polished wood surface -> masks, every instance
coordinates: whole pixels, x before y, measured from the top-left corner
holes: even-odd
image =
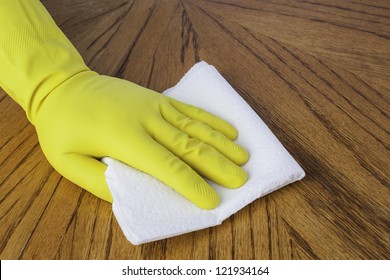
[[[80,52],[89,66],[98,72],[127,79],[158,91],[173,86],[196,61],[204,60],[215,66],[267,124],[307,173],[304,179],[256,201],[216,227],[140,246],[133,246],[125,239],[108,203],[101,201],[63,178],[49,165],[41,151],[35,131],[18,105],[0,90],[0,259],[390,259],[390,151],[390,1],[355,0],[351,1],[321,0],[275,0],[271,1],[229,0],[192,1],[188,0],[47,0],[43,2],[58,24]]]

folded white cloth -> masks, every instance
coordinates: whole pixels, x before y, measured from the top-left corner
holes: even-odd
[[[113,197],[112,207],[116,218],[127,239],[134,244],[139,244],[162,239],[217,225],[236,212],[256,199],[304,177],[305,173],[265,124],[259,117],[218,72],[214,67],[204,62],[200,62],[193,66],[177,85],[163,93],[169,96],[184,102],[200,107],[221,117],[235,126],[239,132],[237,143],[243,146],[250,153],[250,160],[242,167],[249,173],[249,179],[245,185],[237,189],[228,189],[209,182],[221,197],[221,203],[216,209],[210,210],[199,209],[169,187],[151,176],[141,172],[111,158],[104,158],[103,162],[107,164],[106,178]]]

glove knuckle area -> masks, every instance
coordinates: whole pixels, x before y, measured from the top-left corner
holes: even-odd
[[[174,148],[173,152],[178,156],[182,158],[184,158],[188,156],[201,156],[210,151],[211,147],[202,142],[183,133],[179,136],[174,144]]]
[[[201,108],[191,105],[183,103],[171,98],[169,101],[173,108],[182,114],[205,124],[213,129],[218,131],[223,134],[228,138],[233,140],[237,138],[238,132],[231,124],[219,117]]]
[[[174,108],[164,107],[162,111],[162,118],[173,127],[184,134],[186,134],[190,137],[205,143],[212,147],[237,164],[242,165],[248,160],[249,156],[247,152],[241,147],[231,140],[237,136],[237,131],[233,127],[223,120],[206,112],[199,108],[196,109],[210,116],[210,118],[215,120],[214,124],[218,124],[219,128],[224,127],[224,134],[220,129],[216,129],[208,124],[185,115]],[[186,104],[182,104],[183,107]]]
[[[247,173],[239,166],[210,146],[198,140],[185,135],[176,145],[173,153],[190,166],[201,175],[223,186],[231,188],[235,188],[239,187],[245,183],[247,179]]]
[[[227,137],[223,134],[218,131],[211,128],[198,122],[186,128],[185,132],[190,136],[196,138],[205,143],[211,146],[235,163],[241,165],[247,161],[249,157],[248,153],[240,146]]]
[[[223,134],[198,121],[194,120],[187,120],[184,125],[181,126],[181,131],[185,134],[189,136],[183,140],[191,141],[188,139],[198,139],[198,145],[204,143],[212,147],[237,164],[242,165],[248,160],[249,156],[247,152],[240,146],[227,137]]]

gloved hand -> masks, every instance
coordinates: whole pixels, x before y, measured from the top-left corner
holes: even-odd
[[[36,126],[41,146],[46,156],[55,169],[65,177],[99,197],[108,201],[112,200],[104,175],[106,166],[98,160],[108,155],[157,178],[171,187],[201,208],[210,209],[218,205],[219,197],[201,176],[205,177],[221,185],[231,188],[240,187],[247,179],[247,175],[240,166],[248,160],[248,153],[234,142],[238,131],[225,121],[198,108],[188,105],[127,81],[97,74],[89,69],[73,46],[59,29],[39,1],[33,0],[0,0],[0,85],[26,110],[29,120]]]

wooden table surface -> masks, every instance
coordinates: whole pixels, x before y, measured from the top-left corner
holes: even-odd
[[[40,148],[34,128],[28,121],[20,107],[1,90],[0,102],[0,259],[390,259],[390,185],[389,181],[390,159],[390,93],[390,2],[386,0],[354,0],[350,1],[322,0],[281,0],[265,1],[243,0],[129,0],[47,0],[43,2],[61,28],[80,52],[89,66],[98,72],[123,78],[158,91],[173,86],[195,62],[203,60],[214,65],[265,122],[307,173],[304,179],[256,201],[216,227],[140,246],[133,246],[125,239],[108,203],[101,201],[60,176],[47,162]]]

